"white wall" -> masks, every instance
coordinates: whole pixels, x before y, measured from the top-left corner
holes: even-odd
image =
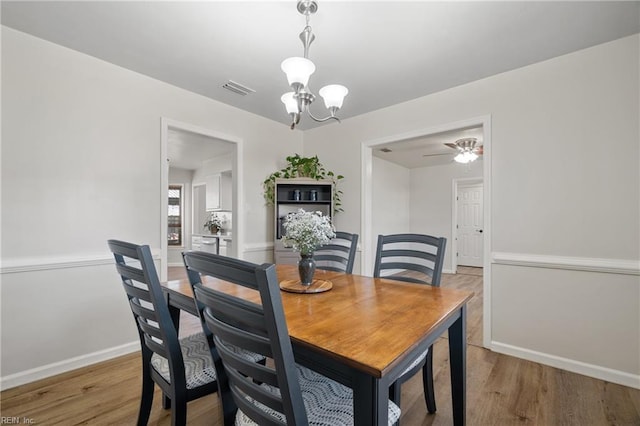
[[[452,229],[453,183],[454,179],[482,178],[484,161],[478,160],[465,165],[452,162],[447,164],[414,169],[410,169],[410,232],[432,235],[447,238],[443,270],[448,272],[452,271],[453,248]]]
[[[244,224],[244,244],[250,252],[240,254],[254,261],[271,260],[272,233],[269,211],[263,200],[261,183],[268,174],[282,167],[282,160],[291,153],[302,152],[302,134],[288,127],[91,57],[2,26],[2,317],[2,387],[11,386],[99,360],[136,347],[128,344],[137,339],[127,304],[106,246],[106,239],[117,238],[148,244],[159,254],[161,210],[165,205],[161,185],[160,122],[163,117],[231,136],[242,141]],[[33,351],[33,341],[46,350]]]
[[[194,171],[193,178],[194,183],[204,183],[208,175],[219,173],[226,171],[232,170],[232,166],[233,154],[225,154],[227,155],[218,156],[207,160],[203,162],[202,166]]]
[[[492,263],[489,267],[489,303],[493,312],[490,327],[490,348],[640,388],[640,315],[636,302],[640,298],[639,267],[640,252],[639,99],[639,35],[635,35],[342,121],[340,125],[326,125],[304,133],[304,152],[318,154],[327,168],[347,176],[342,183],[345,211],[336,218],[340,227],[360,228],[361,172],[361,144],[484,116],[491,115],[492,160],[489,172],[492,180],[491,211]],[[552,289],[571,289],[569,300]],[[606,290],[607,303],[599,304],[603,285]],[[594,342],[608,342],[598,350],[592,350]],[[535,338],[525,338],[534,330]]]
[[[372,218],[372,237],[370,251],[374,256],[377,245],[377,236],[398,233],[410,232],[410,170],[403,167],[377,157],[373,157],[372,168],[372,186],[373,190],[372,207],[375,213]]]
[[[640,248],[639,103],[639,39],[637,35],[536,64],[303,133],[298,131],[68,49],[2,27],[2,326],[2,387],[19,384],[134,349],[135,333],[129,310],[106,248],[106,239],[115,237],[160,246],[161,185],[160,180],[160,116],[236,137],[243,143],[244,258],[256,262],[271,260],[273,210],[264,205],[261,183],[268,174],[283,167],[285,157],[296,152],[319,156],[326,168],[342,174],[343,211],[335,219],[341,229],[360,229],[361,143],[491,114],[492,120],[492,262],[490,269],[492,306],[491,347],[499,350],[615,381],[637,385],[640,373],[640,319],[636,302],[640,297],[637,269]],[[30,351],[35,340],[47,350]],[[597,351],[591,349],[598,340],[607,344]]]

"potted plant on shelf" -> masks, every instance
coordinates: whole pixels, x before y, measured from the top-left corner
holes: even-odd
[[[222,222],[222,221],[215,212],[212,212],[207,220],[204,225],[204,228],[209,230],[212,234],[216,234],[221,230]]]
[[[309,157],[302,157],[298,154],[286,157],[288,165],[284,168],[269,175],[263,183],[264,197],[268,205],[273,205],[275,201],[275,182],[277,178],[290,178],[305,177],[317,180],[330,180],[333,184],[334,188],[333,195],[333,203],[334,213],[344,211],[341,207],[341,197],[342,191],[338,190],[337,186],[337,182],[345,177],[334,173],[334,172],[326,170],[319,160],[317,156]]]
[[[283,238],[283,242],[286,247],[291,247],[300,253],[301,258],[298,263],[298,267],[301,283],[303,285],[311,285],[316,266],[313,257],[313,252],[319,247],[327,244],[336,236],[329,217],[323,215],[320,211],[312,212],[308,212],[300,208],[297,212],[288,214],[283,225],[285,232]]]

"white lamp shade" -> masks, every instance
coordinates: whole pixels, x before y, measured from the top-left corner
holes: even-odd
[[[294,92],[288,92],[283,95],[282,94],[281,100],[285,105],[288,114],[294,114],[299,112],[298,110],[298,106],[297,101],[294,97]]]
[[[319,95],[323,97],[325,105],[328,108],[334,107],[338,109],[342,107],[344,98],[348,93],[348,89],[344,86],[335,84],[322,87],[319,91]]]
[[[301,57],[292,57],[284,60],[281,64],[282,71],[286,73],[289,85],[293,85],[294,83],[298,83],[306,87],[311,74],[313,74],[315,70],[315,65],[308,59]]]

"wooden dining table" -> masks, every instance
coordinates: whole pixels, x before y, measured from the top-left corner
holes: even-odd
[[[414,360],[431,346],[439,336],[448,330],[453,414],[454,425],[464,425],[466,418],[466,304],[474,293],[450,289],[407,283],[386,278],[375,278],[352,274],[317,270],[313,279],[330,281],[332,290],[314,294],[304,294],[281,291],[283,306],[296,361],[353,389],[354,409],[354,425],[388,425],[388,409],[389,387]],[[187,279],[162,283],[174,321],[178,324],[180,309],[198,316],[191,286]],[[240,297],[260,303],[258,292],[210,277],[202,277],[202,285],[231,293]],[[298,278],[297,266],[292,265],[276,265],[279,282]]]

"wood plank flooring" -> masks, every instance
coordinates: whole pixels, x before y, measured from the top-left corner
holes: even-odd
[[[621,425],[640,425],[640,391],[482,349],[482,280],[481,269],[460,267],[457,275],[444,274],[441,286],[475,291],[468,310],[467,405],[468,425],[574,425],[578,426]],[[137,416],[140,390],[140,354],[132,354],[88,367],[5,391],[0,394],[0,408],[2,417],[19,417],[23,425],[25,418],[39,425],[135,425]],[[422,391],[422,382],[419,374],[404,384],[402,390],[402,421],[403,426],[452,425],[447,339],[445,335],[434,346],[434,376],[438,412],[432,416],[427,413]],[[188,425],[221,425],[217,396],[211,395],[188,404]],[[170,412],[161,409],[161,393],[157,389],[149,425],[170,425]],[[183,313],[180,331],[182,335],[199,330],[198,319]],[[183,273],[179,270],[170,271],[170,280],[178,277]]]

